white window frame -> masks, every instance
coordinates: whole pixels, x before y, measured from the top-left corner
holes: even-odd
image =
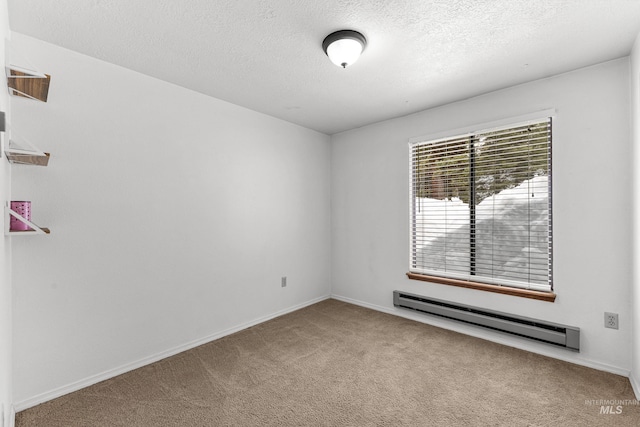
[[[556,112],[553,108],[529,114],[500,120],[419,137],[411,138],[409,142],[410,153],[415,145],[427,143],[435,143],[455,138],[469,137],[475,135],[504,129],[513,128],[550,119],[555,123]],[[409,159],[410,184],[409,191],[409,200],[410,204],[409,215],[409,277],[413,273],[421,275],[432,276],[463,281],[474,282],[474,276],[452,272],[433,271],[428,269],[421,269],[413,267],[414,248],[413,231],[414,211],[413,213],[414,181],[413,159],[411,153]],[[491,285],[553,293],[552,270],[552,249],[549,261],[549,285],[544,285],[500,279],[492,280],[484,276],[478,283],[482,286]],[[550,192],[549,214],[552,218],[552,192]],[[552,171],[550,167],[548,179],[552,180]],[[553,142],[553,128],[551,128],[551,139]],[[552,226],[551,222],[549,229],[551,232]]]

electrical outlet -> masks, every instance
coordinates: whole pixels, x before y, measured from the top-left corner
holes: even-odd
[[[286,287],[287,285],[287,277],[285,276],[284,275],[281,279],[281,287]]]
[[[618,329],[618,315],[617,313],[613,313],[605,312],[604,314],[604,318],[605,328]]]

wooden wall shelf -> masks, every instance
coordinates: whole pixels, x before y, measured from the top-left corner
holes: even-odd
[[[47,102],[51,76],[46,74],[11,65],[6,67],[7,84],[11,95],[25,97],[43,102]]]
[[[32,165],[43,166],[47,166],[50,157],[50,153],[41,153],[43,154],[28,151],[26,150],[13,150],[9,149],[4,151],[7,159],[10,163],[19,164]]]
[[[38,228],[34,230],[30,230],[20,231],[11,230],[5,233],[5,234],[10,236],[19,235],[25,235],[46,234],[50,234],[50,229],[48,228],[42,227],[38,227]]]

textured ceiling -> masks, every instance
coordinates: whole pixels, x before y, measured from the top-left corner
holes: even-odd
[[[11,30],[42,40],[325,133],[331,134],[600,62],[628,55],[640,27],[640,0],[238,0],[8,0]],[[327,59],[320,45],[326,35],[338,29],[356,29],[366,36],[369,44],[359,61],[347,69],[339,69]]]

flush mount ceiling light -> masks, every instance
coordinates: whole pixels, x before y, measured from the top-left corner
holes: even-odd
[[[359,32],[351,30],[340,30],[328,35],[323,41],[322,46],[324,51],[333,63],[344,68],[353,64],[364,50],[366,46],[366,38]]]

